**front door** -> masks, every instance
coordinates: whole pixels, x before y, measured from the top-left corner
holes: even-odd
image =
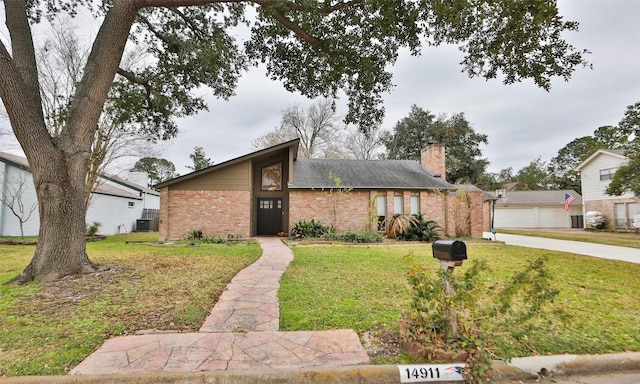
[[[275,235],[282,231],[282,198],[259,198],[258,201],[257,226],[257,235]]]

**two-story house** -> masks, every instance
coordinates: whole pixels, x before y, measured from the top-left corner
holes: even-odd
[[[605,191],[616,171],[619,167],[628,163],[628,159],[622,150],[616,150],[600,149],[590,156],[576,168],[581,174],[583,204],[585,213],[591,211],[601,212],[605,218],[608,229],[634,229],[634,218],[638,217],[638,197],[631,193],[627,193],[620,196],[609,196]]]

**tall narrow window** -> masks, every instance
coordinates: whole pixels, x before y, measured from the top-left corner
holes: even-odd
[[[638,208],[637,203],[627,203],[627,217],[628,227],[633,227],[634,225],[634,216],[638,215]]]
[[[282,163],[278,163],[276,164],[262,168],[262,190],[269,191],[278,191],[282,190]]]
[[[386,196],[382,195],[376,197],[377,216],[378,220],[377,227],[378,231],[384,231],[386,228]]]
[[[401,192],[394,194],[394,214],[402,214],[403,212],[403,196]]]
[[[420,204],[419,193],[415,192],[411,194],[410,201],[410,205],[411,205],[410,209],[410,213],[413,215],[418,215],[420,212]]]

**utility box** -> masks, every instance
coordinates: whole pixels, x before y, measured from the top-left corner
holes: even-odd
[[[151,226],[152,220],[148,219],[137,219],[136,222],[136,232],[151,232],[152,230]]]
[[[435,240],[432,245],[433,257],[440,260],[447,261],[462,261],[467,259],[466,243],[458,240]]]

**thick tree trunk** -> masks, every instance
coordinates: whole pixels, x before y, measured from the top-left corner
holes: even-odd
[[[86,156],[80,154],[68,155],[61,151],[56,151],[52,154],[39,154],[43,161],[35,161],[31,168],[39,203],[40,225],[39,235],[35,253],[30,263],[22,274],[12,281],[20,283],[36,280],[42,282],[50,282],[68,275],[95,272],[97,267],[89,259],[86,252],[84,197],[84,182],[86,170]]]

